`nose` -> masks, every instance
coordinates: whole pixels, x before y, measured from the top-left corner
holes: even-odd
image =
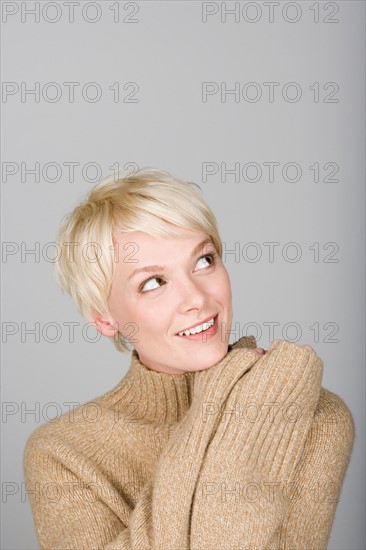
[[[188,276],[180,281],[178,291],[179,295],[180,311],[182,314],[192,309],[196,309],[200,310],[204,307],[207,301],[207,294],[204,285],[207,284],[207,279],[205,282],[203,277],[199,280]]]

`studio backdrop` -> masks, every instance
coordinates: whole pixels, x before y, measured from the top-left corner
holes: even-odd
[[[99,180],[109,174],[126,175],[144,167],[161,168],[184,180],[196,182],[218,221],[223,248],[223,260],[231,278],[234,314],[231,342],[246,334],[255,336],[259,347],[267,348],[274,338],[311,345],[324,362],[323,386],[343,397],[356,422],[356,438],[350,464],[341,493],[334,487],[314,487],[314,498],[340,499],[329,544],[329,550],[364,550],[364,474],[365,210],[365,1],[232,2],[170,1],[1,1],[2,49],[2,265],[2,446],[2,549],[36,549],[38,545],[21,465],[27,437],[40,425],[111,389],[123,378],[130,364],[130,355],[117,352],[113,345],[80,316],[70,297],[61,294],[52,274],[60,253],[55,241],[62,220]]]

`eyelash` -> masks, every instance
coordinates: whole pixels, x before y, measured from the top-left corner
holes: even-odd
[[[143,291],[143,288],[146,283],[155,278],[158,279],[164,279],[164,275],[162,274],[154,274],[139,285],[139,291],[141,294],[145,294],[149,292],[151,292],[159,289],[152,289],[147,291]],[[215,264],[217,256],[218,256],[216,252],[210,252],[212,253],[208,253],[201,256],[197,259],[197,262],[203,258],[210,257],[212,261],[211,266]]]

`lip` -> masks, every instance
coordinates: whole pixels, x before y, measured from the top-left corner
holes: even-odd
[[[200,321],[195,324],[188,327],[177,332],[175,335],[178,336],[180,332],[184,332],[187,330],[189,330],[209,321],[212,319],[216,320],[215,319],[218,314],[217,312],[216,314],[214,314],[205,318],[204,320]]]

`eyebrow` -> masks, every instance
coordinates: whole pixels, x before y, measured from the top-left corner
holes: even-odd
[[[145,266],[140,268],[135,269],[128,278],[128,280],[129,280],[137,274],[141,272],[150,272],[163,271],[165,268],[165,266],[159,265],[153,265],[149,266]],[[205,245],[210,244],[214,245],[214,244],[211,238],[206,238],[195,247],[192,252],[191,257],[195,256],[199,250],[205,246]]]

